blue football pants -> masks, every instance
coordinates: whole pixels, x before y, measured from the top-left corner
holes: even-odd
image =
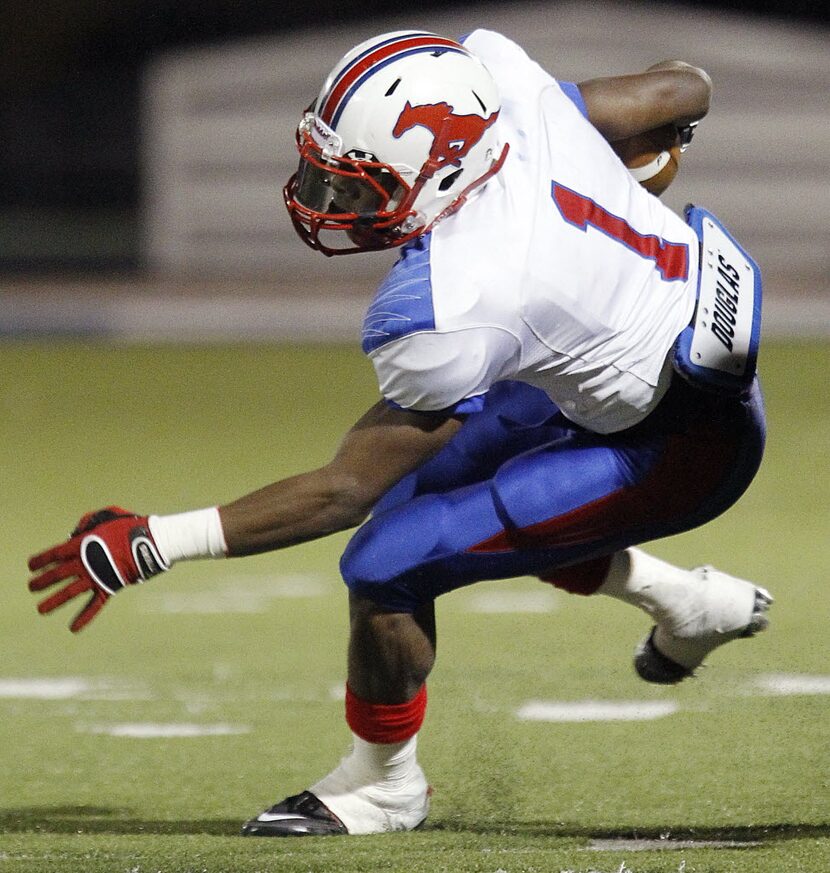
[[[455,437],[434,457],[399,482],[377,503],[372,516],[350,540],[341,562],[341,573],[350,590],[392,611],[411,612],[443,593],[482,580],[533,575],[580,593],[591,593],[602,583],[609,556],[625,547],[685,531],[711,520],[732,505],[747,488],[760,465],[765,436],[763,403],[757,381],[743,397],[731,398],[700,391],[676,376],[661,403],[643,422],[624,431],[606,435],[594,433],[570,422],[543,391],[521,382],[499,382],[486,395],[483,411],[471,414]]]

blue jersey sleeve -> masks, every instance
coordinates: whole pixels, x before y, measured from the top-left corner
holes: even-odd
[[[428,234],[403,247],[401,256],[380,286],[366,314],[363,327],[362,346],[365,353],[371,357],[381,348],[416,333],[434,330],[435,326],[430,269],[430,235]],[[430,410],[433,413],[465,415],[480,411],[483,407],[484,393],[465,398],[445,408]],[[386,402],[394,408],[406,408],[387,397]],[[409,381],[418,382],[418,377],[414,372]]]
[[[365,315],[362,336],[362,346],[364,353],[368,354],[386,344],[414,332],[433,329],[435,324],[430,273],[430,235],[428,234],[406,245],[401,251],[401,256],[379,287]]]
[[[560,88],[579,110],[584,117],[588,120],[588,111],[583,97],[576,83],[568,82],[559,82]]]

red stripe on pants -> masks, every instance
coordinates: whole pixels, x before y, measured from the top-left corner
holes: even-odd
[[[650,472],[637,484],[621,488],[563,514],[520,529],[506,529],[470,548],[468,552],[483,554],[527,549],[562,548],[584,545],[627,534],[658,523],[670,524],[694,513],[718,489],[736,460],[737,444],[719,429],[709,431],[700,425],[688,433],[669,435],[660,458]],[[543,578],[566,589],[585,594],[593,593],[604,581],[608,566],[600,558],[544,573]]]

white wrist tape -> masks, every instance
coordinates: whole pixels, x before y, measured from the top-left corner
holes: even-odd
[[[642,166],[634,168],[629,168],[629,172],[637,182],[642,182],[652,178],[658,174],[664,167],[671,157],[669,151],[662,151],[650,162]]]
[[[151,533],[162,556],[170,564],[180,560],[226,556],[227,549],[218,508],[214,507],[169,516],[151,516],[148,521]]]

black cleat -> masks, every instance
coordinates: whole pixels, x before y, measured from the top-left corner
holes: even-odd
[[[315,795],[308,791],[289,797],[266,810],[254,819],[245,822],[241,832],[243,836],[287,837],[292,836],[328,836],[348,834],[348,830],[343,824]]]
[[[654,636],[657,629],[655,625],[651,631],[648,637],[640,644],[635,652],[634,664],[637,674],[644,680],[652,683],[663,684],[676,684],[688,677],[693,675],[693,671],[673,661],[661,653],[654,644]]]

